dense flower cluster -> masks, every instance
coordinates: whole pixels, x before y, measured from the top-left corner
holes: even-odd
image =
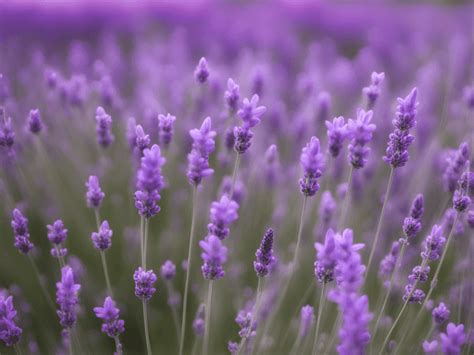
[[[212,122],[210,117],[207,117],[203,122],[200,129],[192,129],[189,133],[193,141],[192,151],[188,155],[188,169],[187,176],[190,183],[195,186],[199,185],[204,177],[207,177],[213,174],[214,170],[209,167],[209,155],[214,151],[215,145],[214,139],[216,132],[211,130],[211,126]]]
[[[125,331],[125,322],[121,319],[119,319],[120,315],[120,311],[115,305],[115,303],[111,297],[106,297],[104,302],[103,307],[96,307],[93,309],[97,318],[102,319],[103,323],[101,328],[102,332],[108,335],[109,337],[114,338],[116,337]]]
[[[204,278],[210,280],[216,280],[221,278],[224,276],[223,263],[225,263],[227,259],[227,248],[223,245],[221,241],[218,237],[213,235],[208,235],[205,239],[200,241],[199,245],[203,251],[201,255],[203,262],[201,269]]]
[[[24,254],[28,254],[34,246],[30,239],[30,235],[28,229],[28,222],[27,218],[23,215],[19,209],[15,209],[12,214],[13,218],[11,222],[11,226],[13,230],[14,237],[15,239],[14,244],[17,249]]]
[[[65,328],[72,328],[76,322],[77,316],[77,306],[79,302],[78,293],[81,288],[81,285],[75,283],[75,277],[72,268],[68,266],[64,266],[61,270],[61,281],[56,284],[57,291],[56,292],[56,301],[59,307],[57,313],[60,319],[60,324]]]
[[[272,265],[275,261],[275,257],[273,254],[273,249],[274,233],[272,229],[268,229],[265,233],[262,239],[260,246],[256,252],[256,259],[253,264],[254,264],[254,268],[256,273],[258,277],[262,277],[267,276]]]

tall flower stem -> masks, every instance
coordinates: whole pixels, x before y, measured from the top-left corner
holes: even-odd
[[[145,219],[142,215],[141,217],[140,220],[140,246],[141,260],[141,264],[144,269],[145,262],[144,257],[144,231]]]
[[[143,315],[144,323],[145,337],[147,350],[147,354],[150,355],[152,354],[151,345],[150,341],[148,324],[147,307],[147,302],[146,300],[142,300]]]
[[[198,186],[193,186],[192,210],[192,214],[190,234],[189,240],[187,261],[186,276],[185,286],[183,300],[183,309],[181,327],[180,337],[179,354],[182,355],[183,353],[184,346],[185,330],[187,309],[188,293],[190,274],[194,236],[196,213],[197,187]]]
[[[319,303],[319,306],[317,312],[317,317],[315,334],[312,352],[314,355],[317,354],[317,344],[319,332],[321,317],[325,301],[326,282],[323,282],[322,287]]]
[[[22,355],[22,353],[21,349],[18,344],[15,344],[14,347],[15,353],[18,355]]]
[[[350,189],[352,182],[353,175],[354,169],[352,165],[351,165],[347,182],[347,187],[343,203],[340,217],[338,225],[340,229],[342,228],[345,222],[347,215],[348,208],[350,200]]]
[[[386,291],[383,303],[376,320],[373,332],[373,338],[374,340],[378,330],[378,326],[386,307],[391,290],[393,286],[393,282],[395,278],[396,273],[398,264],[400,260],[402,260],[405,250],[408,241],[405,240],[400,250],[400,252],[397,258],[396,258],[394,270],[392,272],[387,290]]]
[[[437,284],[439,273],[445,258],[451,241],[453,236],[455,227],[459,216],[459,212],[456,212],[452,227],[442,254],[442,255],[435,271],[435,273],[430,284],[430,287],[422,304],[416,315],[412,324],[415,327],[418,322],[421,314],[425,308],[427,303],[430,299],[432,293]],[[403,336],[397,348],[401,349],[401,345],[406,339],[408,332],[406,331]]]
[[[113,293],[109,276],[106,258],[105,252],[104,251],[100,251],[101,260],[106,282],[107,288],[109,293],[111,297],[113,297]]]
[[[250,325],[247,334],[244,335],[241,340],[238,350],[237,354],[240,354],[244,348],[247,340],[250,337],[254,323],[255,319],[256,319],[260,303],[261,296],[262,292],[262,286],[263,282],[261,277],[258,278],[258,283],[256,297],[255,306],[251,315]]]
[[[147,250],[149,230],[149,219],[147,218],[145,219],[144,228],[144,237],[143,256],[143,268],[146,269],[147,259]]]
[[[203,355],[207,355],[208,353],[209,343],[209,339],[210,333],[209,335],[210,325],[211,316],[212,298],[213,284],[213,280],[210,280],[209,283],[208,289],[207,300],[205,308],[205,329],[203,345]]]
[[[173,320],[175,327],[176,331],[176,335],[179,342],[180,336],[180,332],[179,321],[177,311],[175,306],[174,305],[170,305],[170,306],[172,313]],[[173,289],[171,284],[170,281],[166,281],[166,285],[168,293],[168,297],[171,297],[173,293]]]
[[[116,336],[115,335],[114,340],[116,348],[116,353],[117,355],[121,355],[123,354],[122,345],[120,342],[119,338],[120,337]]]
[[[230,193],[230,198],[232,198],[235,186],[236,179],[241,157],[241,154],[237,153],[237,155],[235,161],[232,177],[232,181]]]
[[[307,196],[304,196],[301,213],[297,237],[297,242],[292,262],[291,267],[291,269],[290,280],[294,272],[298,267],[298,258],[301,240],[304,222],[305,213],[307,201]]]
[[[394,169],[395,168],[391,167],[389,178],[383,204],[377,227],[376,232],[369,257],[369,258],[365,275],[365,281],[370,272],[371,265],[373,260],[374,252],[375,252],[378,241],[383,223],[384,216],[386,207],[390,193],[393,181],[394,173]]]
[[[100,209],[96,208],[95,207],[94,212],[96,223],[97,228],[99,231],[100,227],[101,221],[99,210]]]
[[[42,292],[47,302],[48,306],[52,309],[55,314],[56,310],[53,302],[43,282],[42,282],[40,273],[35,261],[32,256],[28,253],[28,259],[29,259],[33,269],[35,273],[35,275],[40,286]]]

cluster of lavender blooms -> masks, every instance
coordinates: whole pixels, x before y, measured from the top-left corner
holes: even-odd
[[[471,23],[470,7],[437,8],[429,6],[404,8],[351,6],[327,4],[243,3],[207,2],[193,6],[150,4],[98,11],[96,18],[45,7],[43,17],[0,4],[5,13],[0,24],[0,192],[3,233],[0,263],[0,353],[92,354],[96,353],[261,354],[381,354],[388,353],[471,354],[474,348],[474,281],[471,276],[474,265],[474,160],[474,86],[469,69],[473,60],[472,43],[464,30]]]

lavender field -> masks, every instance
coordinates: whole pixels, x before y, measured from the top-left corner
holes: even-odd
[[[0,354],[242,354],[343,354],[474,354],[474,171],[474,9],[473,5],[344,4],[280,1],[244,2],[221,1],[117,3],[78,1],[67,3],[0,2]]]

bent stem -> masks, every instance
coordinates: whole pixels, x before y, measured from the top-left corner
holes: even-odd
[[[193,186],[192,210],[192,214],[190,234],[188,248],[188,252],[186,273],[186,277],[184,293],[183,300],[183,309],[181,327],[180,337],[179,354],[181,355],[183,354],[184,344],[185,330],[187,309],[188,293],[190,274],[191,265],[192,257],[192,249],[193,245],[195,224],[196,214],[197,186]]]
[[[113,294],[110,280],[108,270],[106,259],[106,256],[104,251],[100,251],[101,260],[106,282],[107,288],[109,293],[112,298],[113,296]]]
[[[316,354],[317,348],[317,343],[319,332],[321,317],[325,301],[325,290],[326,282],[323,281],[321,293],[319,303],[316,326],[315,335],[312,351],[313,354]]]
[[[210,280],[209,282],[207,300],[205,308],[205,331],[203,345],[203,354],[206,355],[208,354],[209,340],[209,334],[211,315],[212,296],[213,284],[213,280]]]
[[[364,282],[365,283],[367,276],[370,272],[370,270],[374,254],[378,241],[380,234],[386,207],[387,203],[390,193],[392,185],[394,173],[394,169],[395,168],[391,167],[390,174],[385,195],[383,204],[376,231],[369,258],[365,275]]]
[[[147,306],[147,302],[146,300],[142,300],[144,325],[145,335],[147,351],[147,354],[150,355],[152,354],[150,339],[149,334],[148,323]]]

